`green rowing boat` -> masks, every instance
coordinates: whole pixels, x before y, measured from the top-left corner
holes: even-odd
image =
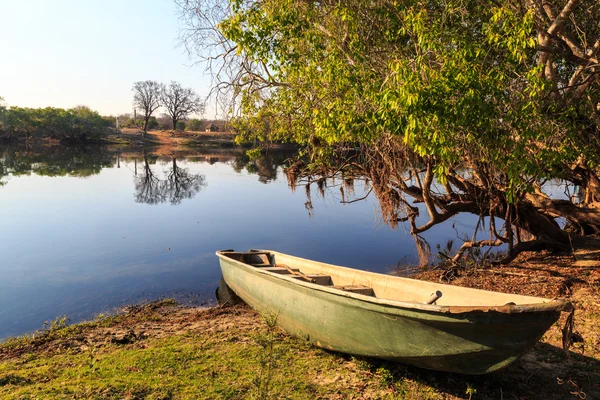
[[[259,312],[277,314],[277,323],[291,335],[306,339],[318,347],[354,355],[387,359],[429,369],[471,374],[484,374],[503,368],[516,360],[532,347],[559,317],[561,312],[572,309],[572,305],[566,300],[554,300],[473,289],[363,271],[308,260],[273,251],[252,250],[248,252],[224,250],[216,253],[219,258],[224,281],[242,300]]]

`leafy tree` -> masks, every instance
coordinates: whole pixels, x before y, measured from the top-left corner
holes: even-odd
[[[186,26],[181,36],[189,49],[198,50],[214,67],[218,92],[233,100],[230,107],[238,112],[237,127],[243,139],[295,141],[308,147],[312,162],[306,169],[298,167],[292,175],[317,173],[327,176],[338,168],[326,168],[337,148],[361,146],[362,163],[345,163],[352,174],[368,176],[389,223],[408,222],[414,237],[464,211],[489,218],[490,240],[468,240],[458,252],[481,246],[508,244],[511,258],[523,250],[546,247],[566,249],[570,238],[555,218],[564,217],[580,234],[600,232],[599,128],[600,74],[600,32],[597,28],[598,1],[512,0],[492,4],[475,0],[344,1],[238,0],[229,1],[179,1]],[[584,189],[583,204],[551,197],[542,184],[550,179],[563,179]],[[421,225],[417,219],[424,211],[430,219]],[[498,230],[494,224],[495,217],[505,221]]]
[[[186,126],[185,125],[185,130],[190,131],[200,131],[203,129],[204,125],[204,120],[200,119],[190,119],[189,121],[188,119]]]
[[[0,124],[3,137],[5,140],[24,135],[27,141],[37,129],[36,112],[34,109],[15,107],[10,107],[12,108],[5,109],[0,116],[1,120]]]
[[[112,115],[108,116],[102,116],[102,118],[106,127],[115,128],[116,128],[116,117]]]
[[[171,118],[173,129],[178,129],[177,123],[191,114],[200,113],[204,113],[204,104],[192,88],[183,88],[179,83],[172,81],[168,86],[163,86],[161,94],[162,103],[167,111],[167,113]]]
[[[52,138],[67,142],[82,142],[97,139],[104,133],[107,127],[107,122],[95,111],[86,106],[79,106],[68,110],[50,107],[42,109],[38,109],[33,114],[37,124],[38,129],[46,135]]]
[[[153,116],[149,119],[147,128],[150,129],[155,129],[159,127],[159,124],[156,117]]]
[[[135,126],[135,124],[133,120],[132,115],[128,113],[118,114],[119,122],[120,126],[124,128],[131,128]]]
[[[152,115],[161,105],[161,95],[164,85],[163,85],[155,81],[146,80],[148,81],[139,81],[134,83],[132,89],[134,95],[133,106],[141,110],[143,115],[144,121],[143,132],[147,133],[149,120]]]
[[[22,137],[28,140],[37,135],[51,138],[66,142],[83,142],[97,139],[106,132],[109,123],[95,111],[85,106],[79,106],[68,110],[52,107],[33,109],[34,108],[11,107],[4,110],[0,116],[0,130],[3,134],[3,139],[11,139]]]

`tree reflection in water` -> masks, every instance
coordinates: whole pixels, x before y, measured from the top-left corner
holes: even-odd
[[[179,167],[174,156],[172,159],[172,167],[165,182],[165,190],[171,204],[179,204],[182,200],[191,198],[204,187],[206,187],[205,176],[201,174],[191,174],[187,169]]]
[[[148,154],[144,150],[144,161],[143,172],[135,177],[135,201],[139,203],[154,204],[160,204],[168,201],[173,205],[179,204],[185,199],[190,199],[204,187],[207,185],[204,174],[196,174],[190,173],[188,169],[180,167],[177,163],[177,158],[172,156],[171,166],[170,170],[166,173],[166,179],[159,179],[154,173],[150,165]]]
[[[62,146],[46,147],[38,151],[28,148],[12,147],[8,146],[0,148],[0,186],[6,183],[6,177],[11,176],[36,175],[54,177],[62,176],[77,177],[87,177],[97,174],[103,169],[113,165],[115,156],[111,154],[102,146],[87,147],[73,146]]]
[[[150,166],[149,157],[145,150],[142,157],[144,162],[141,175],[136,174],[134,179],[135,185],[135,193],[134,198],[137,203],[158,204],[165,202],[166,198],[161,188],[161,180],[155,176]],[[155,157],[153,161],[155,162]]]
[[[206,148],[199,151],[195,149],[183,150],[167,158],[169,168],[164,172],[152,169],[159,159],[156,154],[166,153],[160,147],[149,150],[114,148],[98,145],[85,147],[67,146],[46,146],[35,149],[12,146],[0,146],[0,187],[7,184],[10,176],[34,175],[43,176],[89,177],[98,174],[103,168],[121,167],[131,161],[135,164],[132,169],[134,177],[134,201],[138,203],[153,204],[169,203],[175,205],[180,204],[183,200],[192,198],[207,184],[205,175],[191,172],[180,165],[182,159],[189,163],[208,163],[212,165],[218,162],[229,165],[238,173],[245,170],[248,174],[257,175],[260,182],[266,184],[276,180],[279,168],[295,155],[295,151],[273,151],[262,154],[258,157],[251,158],[241,149]]]
[[[233,162],[232,166],[235,171],[239,173],[245,169],[250,174],[257,174],[259,182],[266,184],[276,180],[277,178],[278,168],[283,165],[289,164],[288,160],[297,154],[295,152],[283,151],[278,152],[269,152],[261,154],[261,156],[257,158],[251,158],[245,153],[238,155]]]

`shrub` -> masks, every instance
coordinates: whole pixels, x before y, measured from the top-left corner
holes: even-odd
[[[203,130],[204,125],[204,121],[200,119],[190,119],[187,123],[186,127],[185,129],[189,131],[199,131]]]
[[[76,141],[81,142],[98,139],[105,132],[110,123],[96,112],[85,106],[79,106],[68,110],[50,107],[35,109],[31,108],[11,107],[2,111],[0,118],[0,129],[5,139],[23,136],[27,139],[35,135],[52,138],[62,141]]]

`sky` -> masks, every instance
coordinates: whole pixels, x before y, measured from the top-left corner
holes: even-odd
[[[4,0],[0,0],[0,95],[8,106],[69,108],[85,104],[105,116],[132,112],[132,84],[137,81],[152,80],[167,83],[174,79],[186,87],[192,88],[204,98],[210,90],[210,78],[202,65],[193,66],[195,60],[189,57],[183,48],[177,45],[178,30],[181,26],[173,0]],[[214,107],[209,100],[203,118],[216,117]]]

